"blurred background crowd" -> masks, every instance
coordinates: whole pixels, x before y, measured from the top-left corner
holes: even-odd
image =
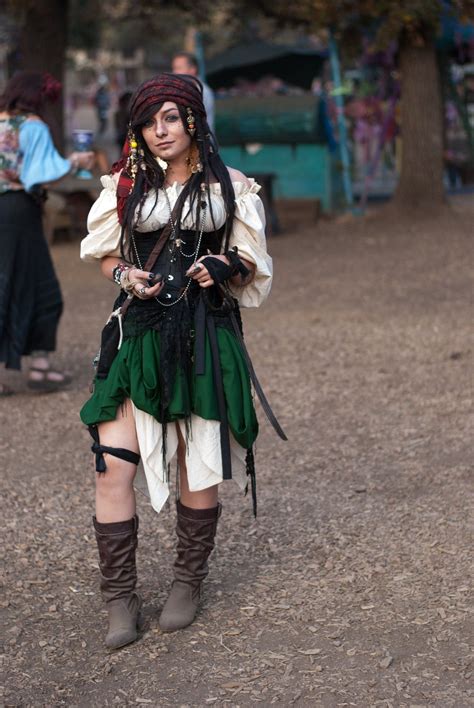
[[[63,103],[51,120],[57,146],[66,147],[77,129],[94,130],[94,146],[100,152],[99,169],[105,170],[118,157],[126,132],[127,106],[131,91],[144,79],[162,70],[187,70],[202,77],[211,100],[215,97],[215,116],[211,117],[226,162],[243,171],[261,177],[268,200],[290,198],[315,200],[322,210],[335,211],[349,207],[363,209],[369,201],[390,198],[403,180],[402,198],[424,199],[415,181],[417,171],[425,174],[425,190],[430,199],[446,190],[470,190],[474,182],[474,32],[471,3],[442,1],[341,3],[321,2],[299,3],[289,10],[284,3],[233,1],[223,3],[149,2],[74,0],[59,2],[6,0],[0,4],[0,86],[19,68],[50,71],[64,82]],[[430,133],[438,147],[422,148],[418,135]],[[427,91],[433,65],[439,80]],[[270,223],[276,231],[279,223],[273,212]],[[430,177],[427,162],[439,166]]]

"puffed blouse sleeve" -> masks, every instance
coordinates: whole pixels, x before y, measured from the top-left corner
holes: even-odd
[[[251,178],[248,185],[242,182],[234,182],[235,200],[236,206],[232,232],[230,236],[230,248],[237,246],[239,255],[255,265],[255,275],[253,279],[248,285],[238,286],[231,284],[231,289],[242,307],[257,307],[263,303],[270,292],[273,272],[272,260],[266,250],[265,227],[265,214],[263,204],[258,194],[261,187]]]
[[[81,241],[81,260],[90,261],[108,256],[120,257],[120,241],[121,227],[118,219],[117,208],[116,185],[114,180],[109,174],[101,177],[102,190],[98,198],[92,206],[88,216],[87,223],[88,235]]]

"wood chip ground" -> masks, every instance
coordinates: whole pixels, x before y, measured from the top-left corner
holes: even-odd
[[[410,220],[379,216],[320,221],[315,226],[289,205],[279,205],[286,232],[268,243],[275,262],[275,289],[262,310],[245,313],[246,337],[264,387],[290,439],[281,444],[262,418],[257,454],[259,517],[253,521],[250,502],[229,482],[222,492],[224,510],[198,621],[180,633],[163,635],[156,620],[169,588],[174,545],[172,508],[157,516],[140,495],[141,528],[138,555],[139,578],[146,609],[147,628],[140,642],[113,654],[103,648],[105,614],[98,591],[96,550],[92,530],[93,478],[89,436],[78,420],[78,409],[85,400],[100,328],[111,308],[114,291],[93,266],[79,264],[77,243],[52,247],[66,302],[56,363],[71,370],[75,378],[70,390],[47,396],[29,396],[20,375],[3,377],[20,392],[0,402],[3,485],[3,617],[5,706],[177,706],[356,706],[360,708],[465,708],[474,705],[470,584],[472,568],[472,265],[472,211],[465,198],[440,215]]]

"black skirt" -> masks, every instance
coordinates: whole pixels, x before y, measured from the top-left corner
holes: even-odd
[[[31,196],[22,191],[11,191],[0,195],[0,360],[7,368],[21,369],[21,356],[29,355],[33,350],[54,351],[56,347],[56,333],[63,306],[61,292],[44,234],[41,216],[41,208]]]

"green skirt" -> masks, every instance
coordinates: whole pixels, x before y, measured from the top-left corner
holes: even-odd
[[[137,336],[126,338],[116,356],[106,379],[96,379],[94,393],[80,411],[81,420],[88,426],[115,419],[118,406],[129,397],[137,408],[148,413],[162,424],[189,417],[192,413],[205,419],[219,421],[218,405],[213,378],[210,345],[206,334],[205,374],[196,375],[193,367],[192,375],[188,377],[180,369],[176,373],[171,400],[166,409],[166,420],[161,420],[162,413],[159,370],[160,360],[160,332],[150,329]],[[225,327],[217,326],[216,330],[224,391],[226,400],[229,429],[238,444],[247,449],[251,448],[258,434],[258,424],[253,402],[248,368],[235,335]]]

